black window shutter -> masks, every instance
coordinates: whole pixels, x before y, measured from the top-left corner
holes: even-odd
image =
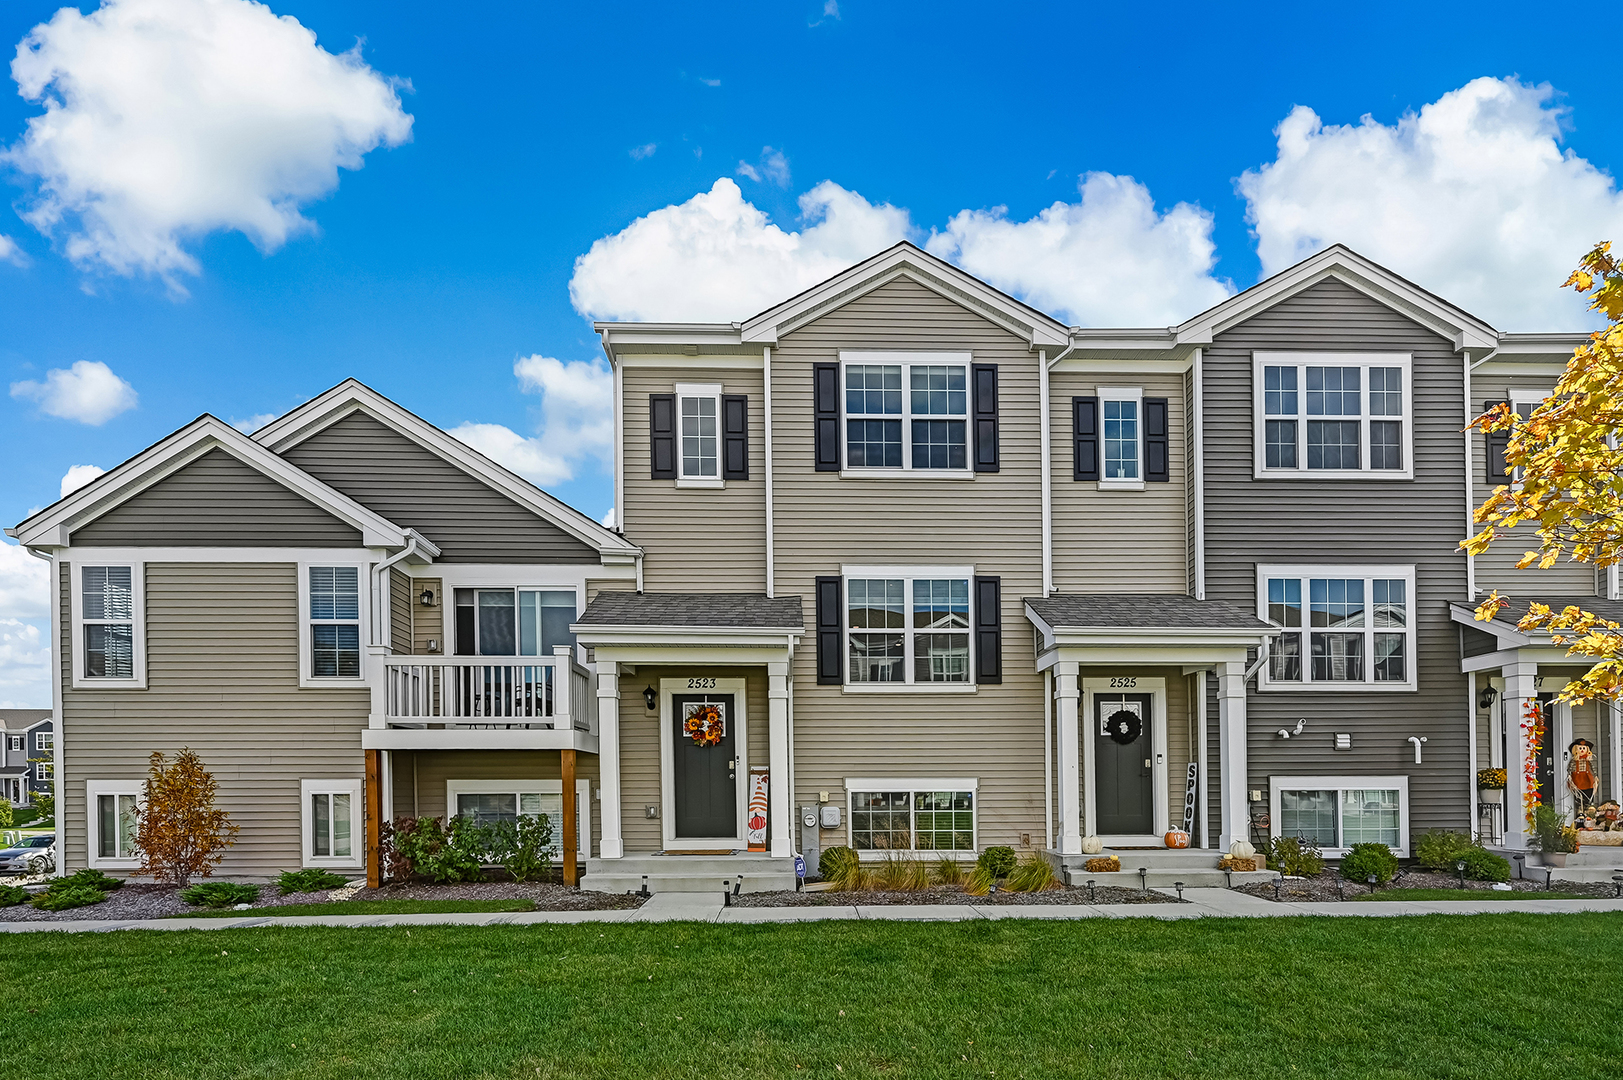
[[[842,580],[841,576],[817,576],[815,580],[816,610],[816,645],[817,685],[841,685],[843,681],[843,656],[842,633],[843,625]]]
[[[1001,684],[1001,593],[1000,578],[993,576],[978,576],[974,578],[975,596],[976,654],[976,683],[981,684]]]
[[[1165,398],[1145,398],[1143,402],[1145,427],[1145,479],[1150,482],[1170,482],[1169,421],[1169,401]]]
[[[813,364],[815,466],[816,471],[840,471],[841,461],[839,419],[840,411],[840,384],[839,365],[835,363]]]
[[[977,364],[972,367],[974,472],[998,472],[1000,465],[999,450],[997,365]]]
[[[1511,432],[1507,430],[1486,433],[1486,479],[1488,484],[1499,485],[1508,483],[1506,454]],[[1508,405],[1508,402],[1490,400],[1484,403],[1484,413],[1502,404]]]
[[[677,475],[676,436],[676,394],[651,394],[649,398],[651,479],[675,479]]]
[[[749,480],[748,453],[748,395],[723,395],[721,401],[723,420],[723,480]]]
[[[1073,397],[1073,479],[1077,481],[1097,481],[1100,477],[1099,465],[1098,410],[1098,397]]]

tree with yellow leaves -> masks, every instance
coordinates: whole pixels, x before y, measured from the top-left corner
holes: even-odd
[[[217,782],[194,751],[184,747],[171,763],[162,752],[152,752],[149,761],[149,776],[143,787],[143,796],[137,808],[135,843],[142,861],[133,875],[145,875],[184,888],[194,876],[208,877],[224,856],[224,850],[233,844],[239,829],[226,812],[214,806]]]
[[[1604,568],[1623,559],[1623,453],[1617,438],[1623,431],[1623,263],[1610,254],[1610,242],[1602,242],[1589,252],[1565,285],[1590,297],[1590,308],[1606,317],[1608,325],[1576,349],[1552,395],[1523,419],[1503,403],[1479,417],[1471,426],[1486,433],[1510,432],[1504,460],[1519,475],[1518,483],[1499,486],[1473,515],[1481,531],[1460,545],[1468,554],[1481,554],[1516,525],[1535,522],[1540,548],[1524,553],[1517,567],[1550,568],[1563,556]],[[1572,605],[1559,612],[1534,602],[1516,625],[1523,632],[1546,630],[1554,643],[1568,646],[1569,655],[1595,659],[1592,669],[1563,688],[1556,700],[1570,702],[1623,699],[1623,626]],[[1495,591],[1477,608],[1476,619],[1488,622],[1509,602]]]

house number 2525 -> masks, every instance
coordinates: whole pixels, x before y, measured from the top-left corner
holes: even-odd
[[[1110,687],[1113,689],[1125,689],[1136,688],[1137,684],[1137,677],[1113,677],[1110,681]]]
[[[698,689],[714,689],[717,684],[717,678],[690,678],[687,682],[687,688],[691,690]]]

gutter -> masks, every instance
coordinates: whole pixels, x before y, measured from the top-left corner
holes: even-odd
[[[373,615],[370,647],[390,647],[390,643],[380,640],[385,605],[384,600],[386,594],[382,588],[383,575],[395,565],[418,552],[419,539],[416,533],[408,530],[406,546],[400,552],[386,559],[373,568]]]

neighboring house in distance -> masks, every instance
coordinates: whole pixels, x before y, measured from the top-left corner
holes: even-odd
[[[0,796],[16,807],[31,805],[37,792],[50,792],[52,788],[52,767],[49,759],[53,757],[55,733],[52,710],[34,709],[0,709],[0,783]]]

